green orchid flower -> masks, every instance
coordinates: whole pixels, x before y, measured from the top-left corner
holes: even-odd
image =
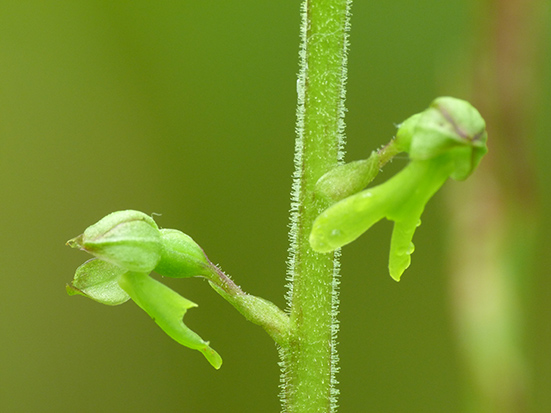
[[[177,230],[159,229],[151,217],[139,211],[127,210],[112,213],[86,229],[82,235],[68,241],[68,245],[85,250],[96,257],[78,267],[71,285],[67,285],[68,295],[81,295],[106,305],[120,305],[131,299],[151,317],[168,336],[186,347],[200,351],[214,368],[219,369],[222,363],[221,357],[198,335],[187,327],[182,320],[188,309],[198,306],[148,275],[154,268],[160,275],[179,278],[197,276],[205,276],[212,273],[213,267],[201,248],[187,235]]]
[[[458,180],[466,179],[474,170],[487,150],[487,134],[485,130],[485,123],[478,111],[466,101],[448,97],[443,97],[435,100],[427,110],[408,119],[400,126],[396,138],[395,146],[409,154],[410,162],[404,169],[383,184],[350,195],[336,203],[320,214],[314,222],[310,236],[310,244],[315,251],[325,253],[339,248],[355,240],[383,217],[394,222],[389,259],[389,271],[392,278],[398,281],[405,270],[409,267],[414,246],[412,240],[415,230],[420,224],[420,217],[428,201],[449,177]],[[339,177],[344,182],[346,177]]]

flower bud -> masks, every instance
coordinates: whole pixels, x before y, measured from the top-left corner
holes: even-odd
[[[173,229],[160,229],[162,247],[161,258],[155,270],[158,274],[169,277],[178,278],[191,277],[201,275],[207,275],[211,274],[212,265],[199,245],[190,237],[181,231]]]
[[[82,235],[71,240],[67,244],[73,247],[82,249],[100,259],[111,263],[130,271],[149,273],[157,266],[161,256],[162,245],[160,231],[152,218],[142,212],[131,210],[125,210],[112,213],[103,218],[95,224],[87,228]]]

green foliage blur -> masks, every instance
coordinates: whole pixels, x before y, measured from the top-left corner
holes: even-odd
[[[225,363],[219,372],[212,369],[198,352],[187,350],[170,339],[132,302],[113,308],[67,294],[64,287],[87,256],[63,245],[109,212],[131,208],[155,214],[160,227],[177,228],[191,235],[244,290],[284,306],[288,212],[292,170],[298,60],[299,1],[175,2],[83,0],[59,1],[0,1],[0,329],[0,412],[133,412],[138,411],[241,412],[278,411],[279,372],[276,346],[262,329],[248,322],[199,279],[163,281],[200,306],[187,312],[186,323],[219,351]],[[464,373],[453,336],[445,258],[447,208],[441,195],[429,204],[414,240],[417,248],[410,268],[399,285],[388,276],[386,268],[391,224],[383,222],[343,251],[339,347],[342,412],[460,412]],[[347,160],[364,158],[395,134],[395,124],[424,109],[436,96],[454,94],[461,99],[461,88],[452,84],[462,55],[473,42],[469,0],[354,2],[347,101]],[[534,265],[533,290],[526,316],[536,411],[551,411],[551,358],[549,248],[551,224],[542,220],[539,259]],[[525,138],[535,141],[543,217],[551,212],[549,161],[551,154],[551,80],[545,76],[536,135]],[[550,74],[551,41],[547,40],[541,72]],[[398,158],[381,174],[384,180],[406,163]]]

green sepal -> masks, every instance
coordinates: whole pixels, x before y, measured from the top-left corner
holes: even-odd
[[[209,276],[212,272],[212,265],[199,245],[188,235],[178,230],[172,229],[160,229],[162,246],[161,259],[154,271],[159,274],[167,277],[180,278],[198,276]]]
[[[441,97],[434,100],[428,108],[406,125],[408,132],[412,134],[409,155],[411,160],[427,160],[440,156],[446,152],[453,153],[455,167],[450,176],[456,180],[464,180],[474,171],[481,159],[487,152],[487,135],[485,121],[477,110],[467,101],[450,97]]]
[[[145,272],[150,272],[156,267],[161,257],[162,244],[158,226],[152,218],[142,212],[131,210],[113,212],[103,218],[95,224],[87,228],[83,234],[67,242],[70,247],[82,249],[98,258],[121,267],[128,271]]]
[[[66,288],[68,295],[82,295],[100,303],[113,306],[122,304],[131,298],[118,284],[118,279],[125,273],[124,269],[104,261],[95,258],[86,262],[77,268],[74,278],[71,285],[67,284]]]
[[[189,348],[201,351],[211,365],[217,369],[221,368],[222,360],[218,353],[211,348],[208,343],[184,324],[183,318],[187,310],[198,305],[181,296],[170,288],[143,273],[133,272],[127,272],[118,281],[121,288],[127,292],[136,304],[144,310],[159,326],[166,334],[179,343]]]

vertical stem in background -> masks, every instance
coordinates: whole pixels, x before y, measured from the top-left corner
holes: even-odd
[[[477,3],[478,15],[472,73],[473,102],[487,120],[490,143],[490,151],[478,171],[469,181],[456,186],[451,198],[454,221],[451,228],[451,255],[453,307],[460,347],[466,360],[470,382],[468,402],[470,411],[497,412],[523,412],[528,410],[529,377],[523,340],[525,320],[523,312],[526,304],[525,292],[531,281],[536,222],[538,218],[535,185],[533,148],[534,114],[537,106],[536,53],[538,34],[538,0],[488,0]]]
[[[281,350],[283,387],[282,394],[284,412],[329,412],[335,410],[337,393],[335,377],[337,358],[335,347],[337,328],[337,297],[338,253],[323,254],[315,253],[309,246],[308,238],[313,220],[329,205],[314,196],[314,186],[318,179],[342,160],[344,140],[344,107],[350,0],[304,0],[302,7],[300,70],[297,86],[298,100],[295,157],[295,168],[291,209],[291,216],[288,302],[290,306],[291,335],[290,346]]]

